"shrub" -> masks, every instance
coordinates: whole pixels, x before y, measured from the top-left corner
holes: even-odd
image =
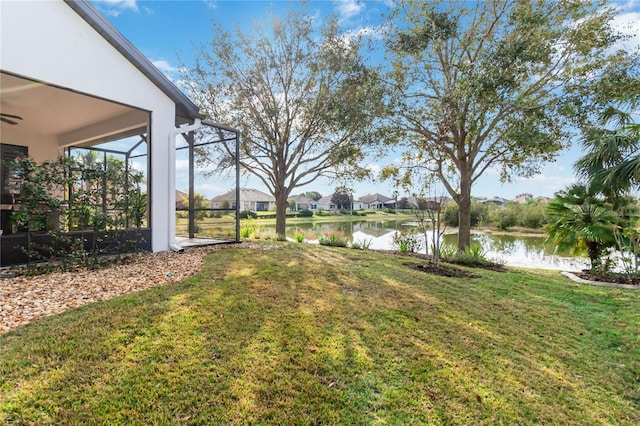
[[[257,233],[260,229],[260,227],[258,224],[254,223],[252,218],[248,218],[246,225],[245,223],[240,230],[240,237],[245,238],[255,238]]]
[[[486,267],[495,266],[496,264],[486,258],[486,254],[483,250],[480,245],[475,244],[467,247],[463,253],[460,252],[456,253],[451,261],[457,264],[473,267]]]
[[[356,249],[368,250],[369,249],[372,242],[372,239],[365,239],[363,240],[353,241],[351,244],[351,248]]]
[[[324,235],[320,237],[319,242],[320,245],[339,247],[347,247],[347,242],[344,236],[337,232],[333,232],[325,236]]]
[[[411,230],[404,229],[400,231],[396,231],[393,236],[393,242],[398,251],[403,253],[412,252],[416,252],[420,250],[421,244],[418,238],[416,233]]]
[[[240,220],[241,219],[246,219],[251,218],[256,219],[258,218],[258,214],[256,212],[249,210],[244,210],[239,213]]]
[[[456,252],[456,248],[453,246],[440,245],[439,256],[439,258],[446,259],[451,259],[455,256]]]
[[[304,240],[304,235],[300,234],[296,234],[295,236],[295,240],[299,243],[302,243]]]
[[[505,230],[518,224],[518,217],[515,211],[511,209],[504,209],[500,211],[497,217],[497,222],[496,224],[499,230]]]
[[[455,227],[459,226],[459,209],[457,203],[448,203],[443,207],[442,218],[443,222],[448,226]],[[487,206],[482,203],[476,202],[471,203],[470,218],[471,226],[474,227],[483,222],[487,214]]]
[[[312,210],[306,209],[300,210],[297,214],[298,217],[312,217],[313,215],[314,214]]]
[[[523,206],[523,212],[519,215],[520,219],[520,225],[529,228],[535,229],[540,228],[548,222],[545,210],[545,206],[541,203],[532,202],[534,203],[529,203]]]

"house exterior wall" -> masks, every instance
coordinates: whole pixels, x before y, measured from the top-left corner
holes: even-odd
[[[13,126],[8,126],[2,131],[1,142],[16,145],[27,146],[29,154],[34,160],[40,163],[46,160],[51,160],[57,158],[59,151],[56,138],[55,138],[50,135],[44,135],[39,133],[22,131],[17,135]]]
[[[151,126],[149,151],[151,155],[150,192],[151,201],[152,251],[167,250],[169,245],[168,229],[171,223],[169,209],[170,195],[174,190],[173,178],[166,173],[169,162],[174,161],[175,151],[169,151],[169,134],[174,127],[175,117],[175,103],[137,69],[74,11],[62,1],[32,2],[3,2],[0,6],[0,35],[2,55],[0,65],[3,70],[26,77],[128,105],[151,112]],[[35,159],[50,158],[51,152],[42,152],[30,147],[29,152]],[[64,147],[59,145],[58,150]]]
[[[317,209],[320,210],[334,211],[338,210],[336,205],[331,201],[332,196],[326,196],[317,201]]]

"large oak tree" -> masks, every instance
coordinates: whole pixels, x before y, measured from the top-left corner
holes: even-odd
[[[474,2],[431,2],[399,0],[391,16],[387,47],[391,69],[387,75],[395,91],[395,126],[406,132],[405,141],[412,164],[436,174],[459,207],[459,236],[458,247],[461,251],[470,244],[470,220],[471,190],[474,182],[490,168],[498,169],[504,181],[517,176],[530,176],[538,172],[544,162],[552,160],[559,150],[568,143],[568,125],[579,116],[580,105],[573,95],[588,85],[615,53],[610,48],[616,40],[610,25],[614,10],[599,2],[572,0],[544,1],[489,0]]]
[[[194,98],[198,100],[211,119],[229,124],[241,130],[240,163],[244,170],[260,179],[276,199],[276,230],[279,239],[284,239],[287,201],[293,190],[308,184],[322,176],[335,176],[338,169],[355,174],[366,172],[359,166],[371,141],[377,140],[372,134],[378,105],[383,97],[379,92],[379,82],[363,64],[356,39],[340,35],[336,19],[329,20],[318,32],[312,17],[296,12],[292,12],[282,19],[273,16],[267,27],[258,25],[250,33],[236,29],[232,34],[215,25],[211,46],[202,50],[191,78]],[[234,147],[217,144],[222,150],[212,156],[218,168],[224,168],[235,155]]]

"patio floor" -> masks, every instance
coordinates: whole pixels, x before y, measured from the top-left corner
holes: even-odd
[[[218,239],[208,238],[190,238],[186,237],[176,236],[175,241],[178,246],[185,248],[189,248],[206,246],[220,244],[224,244],[235,243],[235,240]]]

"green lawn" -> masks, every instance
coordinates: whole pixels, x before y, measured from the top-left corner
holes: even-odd
[[[376,253],[291,243],[265,244],[265,251],[234,248],[211,253],[201,274],[184,282],[86,306],[0,336],[0,424],[382,424],[640,424],[640,292],[577,285],[552,272],[516,270],[506,273],[476,271],[482,278],[456,279],[433,276],[405,267],[412,259]]]

